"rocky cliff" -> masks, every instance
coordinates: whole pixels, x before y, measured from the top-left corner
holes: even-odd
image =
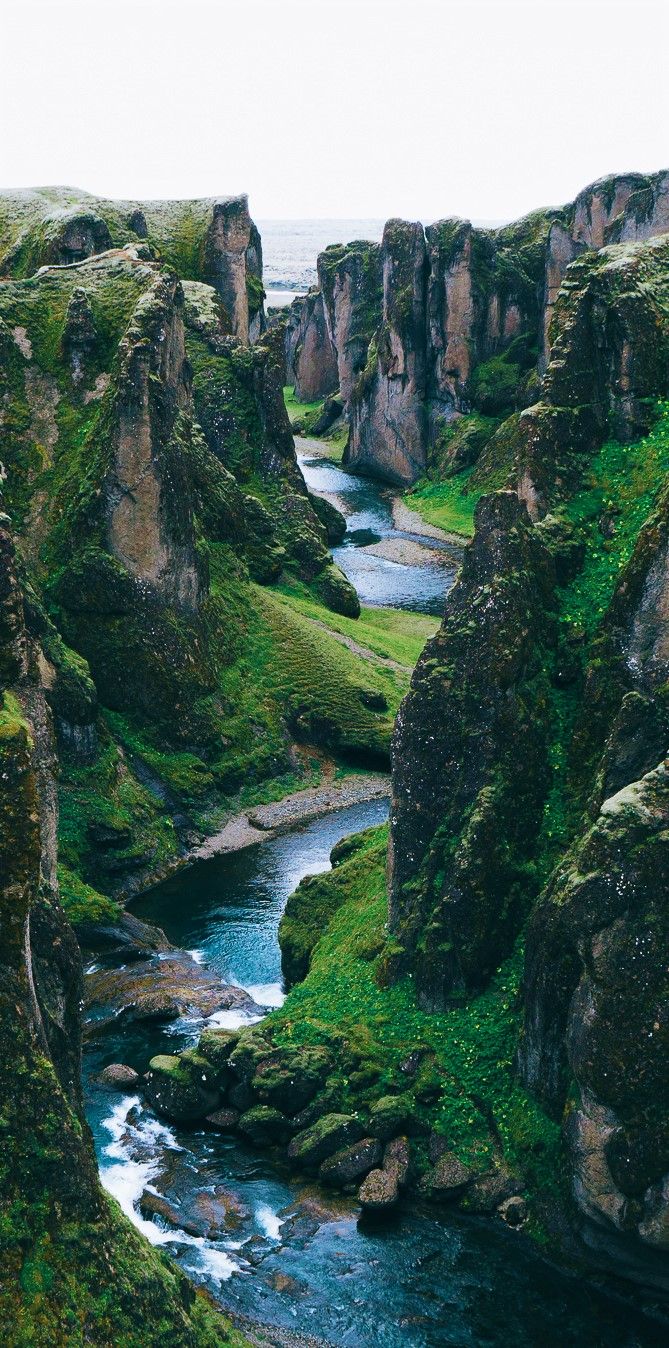
[[[600,1259],[636,1277],[665,1286],[669,1103],[661,1077],[665,1063],[666,964],[662,953],[667,915],[663,827],[667,808],[666,751],[666,491],[669,451],[666,399],[669,389],[669,242],[659,239],[586,252],[568,270],[552,313],[550,358],[537,404],[509,422],[505,440],[512,448],[507,491],[482,498],[477,509],[474,538],[447,604],[443,627],[421,657],[394,733],[390,866],[391,978],[412,972],[421,1004],[432,1010],[458,1003],[484,986],[526,931],[525,1016],[519,1059],[522,1078],[557,1119],[561,1119],[583,1236]]]
[[[669,173],[648,176],[633,174],[607,178],[585,189],[571,205],[536,212],[501,229],[485,230],[458,219],[442,220],[424,229],[401,222],[388,222],[381,247],[356,244],[328,249],[319,259],[319,290],[295,306],[300,315],[300,349],[309,352],[310,396],[333,392],[332,349],[336,352],[338,381],[351,426],[346,458],[351,467],[408,485],[429,469],[439,476],[452,470],[446,448],[455,421],[473,412],[496,419],[533,404],[551,353],[553,310],[568,267],[579,256],[613,242],[646,240],[669,230]],[[403,236],[413,241],[413,276],[409,276],[401,257],[408,246]],[[290,337],[287,346],[289,371],[294,370],[298,398],[303,398]],[[330,342],[322,345],[323,310]],[[351,341],[351,313],[354,317],[355,342]]]
[[[215,1345],[228,1337],[229,1328],[178,1269],[146,1245],[100,1188],[91,1138],[83,1115],[79,1081],[81,970],[79,948],[59,901],[56,868],[57,808],[54,741],[47,697],[48,661],[27,628],[20,570],[4,511],[0,516],[0,916],[2,928],[2,986],[0,994],[0,1033],[2,1037],[3,1142],[0,1169],[0,1200],[3,1279],[0,1291],[0,1329],[7,1348],[25,1344],[129,1344]]]
[[[140,245],[152,256],[174,270],[183,279],[203,282],[214,287],[225,306],[233,332],[244,342],[258,338],[264,329],[261,240],[244,196],[185,201],[115,201],[98,198],[77,189],[54,187],[14,192],[0,191],[0,275],[20,279],[29,277],[44,265],[67,266],[114,247]]]

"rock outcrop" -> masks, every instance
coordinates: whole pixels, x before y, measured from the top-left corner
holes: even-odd
[[[294,384],[295,395],[300,401],[308,403],[322,399],[333,393],[338,386],[337,356],[326,320],[322,292],[314,288],[308,294],[293,301],[287,323],[287,349],[286,354],[287,378]]]
[[[381,262],[383,281],[383,304],[382,321],[368,352],[365,370],[358,382],[351,404],[350,435],[344,461],[350,466],[400,484],[411,483],[424,470],[426,462],[426,417],[425,394],[426,362],[424,303],[426,263],[425,241],[422,226],[393,220],[386,224],[381,247]]]
[[[483,985],[513,944],[522,916],[522,878],[540,822],[548,780],[546,715],[549,687],[546,669],[555,639],[552,559],[532,528],[524,507],[512,492],[485,497],[477,509],[475,540],[466,553],[461,573],[448,598],[442,629],[425,648],[414,673],[410,693],[400,708],[393,741],[393,781],[389,916],[391,931],[401,947],[397,968],[414,970],[421,1004],[433,1010]]]
[[[187,201],[115,201],[96,197],[74,188],[56,188],[0,192],[0,275],[19,279],[33,275],[42,265],[70,266],[114,247],[140,244],[146,257],[155,257],[185,279],[204,282],[214,287],[227,311],[232,331],[244,342],[257,339],[265,328],[262,276],[262,252],[260,235],[249,214],[246,195]]]
[[[347,456],[350,466],[400,483],[410,483],[430,467],[437,475],[468,465],[444,463],[443,447],[454,419],[473,411],[495,419],[532,405],[552,352],[555,306],[570,263],[613,243],[646,241],[669,230],[669,172],[648,176],[633,174],[607,178],[587,188],[568,206],[539,211],[499,229],[480,229],[461,219],[441,220],[423,230],[399,221],[387,222],[383,245],[334,245],[319,257],[319,289],[295,304],[300,316],[300,349],[311,352],[310,371],[325,369],[322,309],[337,360],[337,378],[351,428]],[[296,319],[288,324],[287,349],[289,370],[293,368]],[[327,346],[327,392],[332,391],[331,351]],[[379,270],[383,276],[383,298],[378,285]],[[414,274],[408,257],[415,249]]]
[[[2,975],[0,995],[3,1137],[0,1179],[3,1278],[0,1293],[0,1320],[5,1344],[28,1342],[42,1348],[49,1343],[69,1341],[73,1324],[86,1323],[87,1340],[101,1347],[115,1341],[135,1345],[171,1341],[206,1348],[225,1337],[225,1324],[176,1268],[157,1258],[101,1190],[90,1134],[83,1115],[79,1075],[81,968],[77,942],[59,903],[56,875],[56,798],[54,745],[39,648],[27,631],[19,570],[4,512],[0,517],[0,917],[2,932]]]
[[[432,1011],[477,992],[523,934],[526,942],[524,1015],[518,1060],[522,1079],[552,1116],[561,1122],[580,1234],[597,1260],[633,1278],[666,1289],[669,1098],[666,1091],[667,909],[666,845],[667,779],[667,521],[669,351],[666,289],[669,276],[669,241],[660,238],[586,251],[570,266],[553,310],[551,355],[537,404],[507,422],[498,435],[510,450],[517,491],[490,494],[477,505],[475,534],[446,607],[444,624],[419,661],[395,731],[389,880],[391,934],[383,972],[392,979],[411,972],[421,1005]]]

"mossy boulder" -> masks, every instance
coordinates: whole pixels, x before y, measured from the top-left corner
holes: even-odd
[[[176,1122],[189,1122],[203,1118],[214,1111],[221,1102],[221,1092],[218,1083],[218,1073],[206,1059],[193,1050],[178,1056],[159,1055],[151,1059],[145,1079],[145,1092],[148,1100],[158,1113]]]
[[[373,1138],[364,1138],[351,1146],[339,1150],[322,1162],[319,1171],[319,1177],[322,1183],[335,1187],[343,1188],[360,1181],[370,1170],[380,1165],[383,1153],[380,1142]]]
[[[288,1158],[303,1169],[315,1169],[329,1156],[343,1148],[358,1142],[364,1135],[364,1130],[359,1120],[354,1116],[342,1114],[329,1114],[324,1116],[309,1128],[297,1134],[290,1143],[288,1149]]]
[[[384,1096],[377,1100],[371,1108],[370,1113],[370,1133],[383,1141],[388,1141],[398,1135],[407,1132],[420,1131],[420,1125],[416,1117],[416,1109],[414,1101],[408,1096]]]
[[[305,1047],[298,1050],[277,1049],[270,1055],[257,1062],[251,1082],[251,1088],[263,1104],[272,1106],[289,1114],[296,1114],[305,1107],[316,1093],[331,1069],[332,1061],[330,1054],[324,1049],[316,1047]]]
[[[360,614],[360,602],[356,591],[354,587],[341,570],[334,562],[329,562],[314,580],[313,587],[316,594],[326,606],[335,612],[351,618],[358,618]]]
[[[238,1129],[257,1145],[268,1145],[285,1140],[290,1131],[289,1123],[285,1115],[277,1109],[261,1104],[253,1107],[242,1114],[238,1121]]]
[[[239,1042],[239,1032],[225,1029],[210,1029],[201,1034],[196,1051],[211,1064],[216,1070],[225,1070],[231,1054]]]
[[[466,1166],[452,1152],[447,1151],[440,1158],[432,1169],[427,1171],[422,1177],[419,1184],[420,1191],[429,1198],[439,1201],[448,1201],[459,1197],[471,1182],[473,1178],[473,1172]]]

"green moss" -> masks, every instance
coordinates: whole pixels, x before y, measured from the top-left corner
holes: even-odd
[[[652,509],[655,498],[669,471],[669,403],[658,403],[658,420],[648,435],[632,443],[607,440],[593,458],[582,488],[563,510],[566,518],[582,532],[586,542],[585,562],[582,569],[562,594],[563,621],[579,626],[590,634],[606,612],[620,573],[628,563],[641,529]]]
[[[481,487],[470,489],[469,484],[473,469],[469,468],[452,477],[442,481],[423,479],[410,492],[408,498],[412,507],[429,523],[452,533],[459,534],[466,538],[474,537],[474,515],[477,503],[487,488]]]
[[[69,920],[75,927],[85,922],[96,923],[117,918],[119,914],[119,907],[106,896],[101,894],[91,886],[86,884],[63,864],[58,865],[58,880],[61,902]]]
[[[508,1164],[521,1170],[531,1188],[545,1192],[560,1172],[559,1126],[549,1120],[516,1081],[514,1063],[521,1016],[522,951],[519,946],[497,972],[485,993],[444,1014],[427,1014],[418,1009],[412,978],[406,977],[391,987],[382,986],[387,943],[385,865],[387,828],[370,830],[367,842],[326,876],[319,877],[303,890],[299,902],[303,909],[312,893],[322,933],[311,951],[310,969],[304,981],[292,989],[283,1007],[266,1022],[278,1045],[338,1044],[337,1080],[344,1109],[361,1108],[401,1087],[416,1114],[444,1134],[461,1159],[482,1169],[497,1160],[500,1141]],[[418,1049],[425,1062],[410,1089],[401,1066]],[[361,1066],[378,1068],[372,1084],[359,1084]]]
[[[0,707],[0,741],[6,741],[14,739],[17,735],[26,734],[30,744],[31,740],[28,725],[17,697],[11,691],[6,690],[3,695],[2,703]]]

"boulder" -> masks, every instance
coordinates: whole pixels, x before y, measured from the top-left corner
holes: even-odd
[[[516,1228],[524,1224],[528,1216],[528,1207],[524,1198],[520,1195],[513,1195],[508,1198],[498,1206],[497,1210],[500,1216],[505,1223],[510,1226]]]
[[[226,1132],[236,1131],[240,1116],[239,1112],[232,1108],[222,1108],[206,1116],[204,1121],[207,1126],[215,1131]]]
[[[499,1209],[500,1205],[517,1194],[521,1186],[520,1181],[503,1168],[498,1168],[476,1177],[466,1190],[462,1204],[463,1208],[468,1212],[479,1214],[489,1214]]]
[[[176,1122],[188,1122],[203,1118],[216,1109],[220,1103],[221,1097],[215,1072],[210,1063],[192,1050],[178,1056],[159,1055],[151,1059],[145,1081],[145,1091],[148,1101],[158,1113]]]
[[[414,1109],[412,1101],[408,1097],[400,1096],[383,1096],[371,1107],[370,1133],[382,1141],[388,1141],[399,1134],[412,1131],[414,1123]]]
[[[289,1134],[289,1124],[286,1116],[276,1109],[265,1105],[256,1105],[241,1115],[238,1122],[239,1131],[246,1135],[255,1145],[267,1145],[281,1141]]]
[[[408,1140],[404,1135],[393,1139],[386,1144],[383,1154],[383,1170],[393,1174],[400,1188],[404,1187],[408,1182],[411,1166],[411,1154]]]
[[[325,1049],[304,1047],[300,1049],[277,1049],[257,1063],[255,1073],[251,1082],[251,1089],[261,1102],[290,1114],[297,1113],[308,1104],[331,1069],[332,1059]]]
[[[398,1179],[393,1171],[384,1169],[374,1169],[367,1176],[360,1188],[358,1196],[360,1202],[364,1208],[370,1211],[378,1211],[392,1207],[398,1201],[399,1193]]]
[[[473,1178],[472,1172],[451,1152],[446,1152],[437,1162],[435,1166],[422,1177],[419,1186],[420,1192],[431,1198],[447,1201],[459,1197],[464,1191]]]
[[[321,1164],[319,1174],[321,1181],[334,1187],[344,1187],[359,1180],[372,1169],[379,1166],[382,1158],[382,1145],[377,1139],[363,1138],[359,1142],[336,1152]]]
[[[332,1113],[324,1116],[309,1128],[297,1134],[292,1140],[288,1148],[288,1159],[303,1168],[316,1168],[323,1160],[337,1151],[358,1141],[363,1137],[364,1131],[358,1119],[350,1115]]]
[[[215,1068],[223,1068],[227,1065],[230,1055],[239,1042],[239,1032],[231,1030],[215,1028],[206,1030],[201,1036],[198,1045],[198,1053],[209,1061]]]
[[[145,960],[123,968],[99,970],[87,976],[85,984],[85,1005],[95,1009],[95,1018],[89,1021],[90,1032],[96,1033],[119,1023],[119,1019],[138,1021],[170,1021],[184,1015],[196,1013],[206,1017],[220,1010],[235,1008],[256,1009],[253,1000],[243,989],[225,984],[217,976],[194,961],[186,951],[176,951],[165,958]]]
[[[139,1074],[132,1068],[124,1064],[112,1063],[102,1070],[98,1078],[101,1084],[120,1091],[124,1091],[135,1088],[139,1082]]]
[[[183,1231],[193,1236],[202,1236],[201,1226],[196,1222],[191,1221],[181,1213],[181,1211],[162,1195],[157,1194],[147,1189],[142,1193],[139,1203],[139,1209],[142,1216],[149,1221],[158,1216],[167,1225],[173,1229]]]

